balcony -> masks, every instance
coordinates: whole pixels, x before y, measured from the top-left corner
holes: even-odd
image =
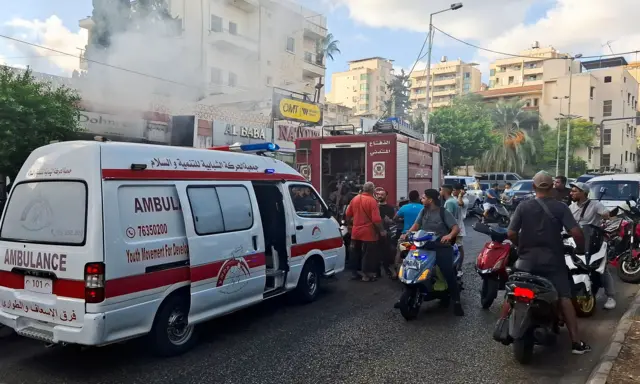
[[[438,90],[434,89],[433,93],[432,91],[432,95],[433,97],[446,96],[454,96],[458,94],[457,89],[453,88],[455,89]]]
[[[432,84],[433,84],[433,86],[455,85],[456,85],[457,81],[458,80],[454,77],[450,78],[443,78],[445,79],[435,77]]]
[[[524,71],[524,75],[533,75],[542,74],[543,72],[543,68],[541,67],[529,68],[525,67]]]
[[[209,31],[209,38],[212,45],[222,50],[233,52],[237,54],[242,54],[250,56],[255,56],[257,57],[259,49],[259,45],[257,40],[235,33],[231,33],[227,28],[220,32]]]
[[[236,94],[249,91],[249,89],[244,87],[234,86],[230,86],[225,84],[210,82],[207,87],[208,95],[232,94]]]
[[[86,17],[86,18],[79,20],[79,27],[85,29],[89,30],[92,29],[95,24],[90,16]]]
[[[304,25],[304,36],[315,40],[319,40],[324,38],[327,34],[327,30],[326,28],[311,21],[305,18]]]
[[[309,52],[304,52],[303,73],[303,77],[310,77],[314,78],[324,76],[326,70],[322,62],[322,59],[317,54]]]
[[[254,12],[259,9],[259,4],[257,0],[226,0],[227,4],[234,6],[246,12]]]

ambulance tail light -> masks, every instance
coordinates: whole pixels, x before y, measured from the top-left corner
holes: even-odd
[[[105,300],[105,267],[104,263],[89,263],[85,265],[85,303],[99,303]]]

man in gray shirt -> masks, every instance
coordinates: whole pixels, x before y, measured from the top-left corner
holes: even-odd
[[[569,207],[573,216],[581,227],[589,225],[599,226],[603,219],[609,219],[609,212],[600,201],[594,200],[589,200],[588,196],[590,189],[587,184],[580,182],[570,184],[571,189],[570,194],[572,203]],[[606,267],[603,276],[603,284],[607,300],[604,306],[605,309],[613,309],[616,307],[615,292],[615,287],[613,279],[609,270]]]
[[[453,215],[439,204],[440,198],[440,193],[434,189],[426,189],[422,201],[424,207],[418,216],[415,222],[408,232],[414,232],[420,230],[434,233],[440,240],[443,245],[436,247],[436,262],[439,267],[441,272],[446,279],[449,291],[454,302],[454,314],[457,316],[464,316],[464,312],[461,305],[459,289],[456,276],[456,270],[453,264],[453,248],[450,244],[454,243],[455,239],[459,232],[458,224]],[[400,238],[407,238],[405,234]]]

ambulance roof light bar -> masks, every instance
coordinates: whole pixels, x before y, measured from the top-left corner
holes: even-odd
[[[275,152],[281,148],[277,144],[266,142],[265,143],[247,144],[240,144],[238,143],[230,145],[224,146],[218,146],[207,148],[210,150],[226,151],[231,152],[254,153]]]

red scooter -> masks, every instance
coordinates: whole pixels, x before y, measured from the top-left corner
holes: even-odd
[[[491,241],[486,243],[477,258],[476,265],[476,270],[482,279],[481,304],[484,309],[488,309],[497,297],[499,290],[504,290],[508,277],[507,267],[513,263],[517,256],[515,247],[512,243],[507,241],[507,229],[502,227],[492,227],[477,221],[472,227],[476,231],[490,236]]]
[[[633,208],[627,200],[627,205],[631,209],[626,209],[622,207],[615,208],[610,212],[614,216],[619,216],[619,211],[622,211],[625,217],[620,218],[620,220],[605,222],[602,226],[606,233],[606,240],[608,244],[608,257],[609,263],[617,269],[618,275],[622,281],[629,283],[640,283],[640,211],[637,207],[633,206]]]

